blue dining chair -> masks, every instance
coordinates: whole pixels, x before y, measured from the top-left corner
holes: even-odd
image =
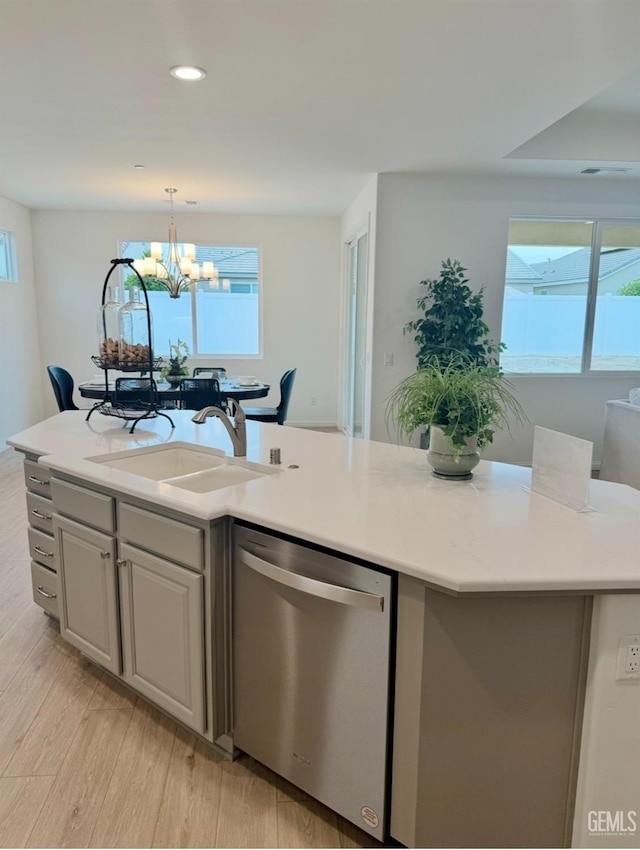
[[[226,379],[227,371],[225,367],[195,367],[193,370],[193,377],[203,376],[204,377],[215,378],[219,381],[223,381]]]
[[[149,406],[152,404],[158,404],[158,400],[157,385],[155,380],[148,377],[117,377],[115,384],[114,403],[124,406],[130,405]]]
[[[79,410],[73,401],[74,382],[72,376],[67,370],[62,367],[53,365],[48,365],[47,370],[58,406],[60,412],[67,410]]]
[[[280,381],[280,391],[281,395],[279,403],[276,408],[270,407],[243,408],[246,419],[263,422],[269,422],[284,425],[287,417],[290,400],[294,381],[297,369],[286,370]]]
[[[179,390],[180,391],[179,406],[182,409],[195,410],[200,410],[208,406],[216,406],[224,409],[226,402],[220,391],[219,382],[216,378],[195,378],[181,378]]]

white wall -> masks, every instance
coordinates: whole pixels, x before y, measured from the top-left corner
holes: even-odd
[[[33,267],[31,222],[29,210],[21,205],[0,197],[0,227],[14,233],[18,276],[18,283],[0,281],[0,386],[0,449],[4,447],[6,439],[42,418],[43,380],[38,334],[36,302]]]
[[[347,358],[346,337],[346,313],[349,294],[348,267],[348,257],[346,246],[365,228],[368,234],[366,328],[363,437],[369,440],[371,423],[371,395],[374,300],[375,258],[377,207],[377,194],[378,176],[374,175],[345,211],[341,219],[342,271],[341,322],[340,391],[338,413],[338,424],[343,428],[345,421],[345,403]]]
[[[623,594],[595,597],[587,688],[572,846],[583,848],[637,848],[640,844],[640,735],[637,730],[640,717],[640,680],[615,680],[619,636],[640,633],[640,596]],[[631,834],[612,836],[589,832],[589,811],[636,812],[637,830]]]
[[[179,240],[211,244],[256,243],[261,247],[264,294],[263,313],[263,359],[223,360],[229,374],[254,374],[274,385],[271,395],[261,403],[276,404],[279,399],[279,380],[286,368],[298,368],[289,414],[290,424],[335,425],[337,404],[340,286],[340,223],[337,217],[262,216],[187,214],[175,214]],[[77,383],[97,373],[89,357],[97,352],[96,316],[110,259],[117,256],[119,240],[165,240],[169,220],[167,214],[95,212],[37,211],[32,212],[37,295],[39,308],[42,369],[53,362],[70,370]],[[56,410],[53,395],[45,392],[46,413],[51,416]],[[192,358],[189,366],[206,365],[206,361]],[[317,406],[310,406],[311,395],[317,397]]]
[[[548,180],[496,178],[430,178],[423,175],[387,175],[379,175],[378,186],[372,386],[372,440],[396,440],[385,424],[386,398],[395,385],[416,368],[415,345],[411,337],[402,335],[403,324],[417,316],[416,301],[421,289],[419,281],[439,274],[442,259],[458,258],[468,270],[471,287],[476,289],[485,284],[485,319],[496,341],[500,336],[509,216],[562,216],[630,218],[640,219],[640,200],[635,182],[572,180]],[[629,388],[640,384],[640,374],[623,376],[586,376],[512,377],[512,382],[531,422],[528,426],[497,434],[494,444],[484,453],[485,458],[520,463],[531,462],[533,424],[538,424],[594,441],[594,460],[600,457],[606,399],[627,397]],[[384,354],[394,354],[393,366],[384,366]]]

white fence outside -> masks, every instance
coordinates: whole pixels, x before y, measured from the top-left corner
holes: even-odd
[[[204,292],[196,293],[198,326],[198,355],[230,356],[258,355],[260,351],[259,326],[259,297],[257,293]],[[166,356],[169,351],[169,341],[176,345],[178,338],[186,342],[192,355],[195,351],[192,326],[191,295],[187,292],[177,299],[169,299],[166,293],[150,291],[148,295],[153,325],[153,347],[156,355]]]
[[[583,345],[586,309],[586,295],[546,296],[516,293],[512,295],[508,289],[505,296],[501,339],[507,347],[500,360],[505,370],[520,371],[579,371]],[[601,295],[597,297],[592,356],[592,369],[640,369],[640,296]]]

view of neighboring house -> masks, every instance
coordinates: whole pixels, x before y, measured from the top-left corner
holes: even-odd
[[[542,276],[538,273],[528,264],[510,247],[507,251],[506,274],[505,283],[506,287],[511,287],[513,292],[530,293],[534,291],[534,287],[542,282]]]
[[[506,271],[506,285],[517,292],[539,295],[584,295],[588,284],[591,258],[591,249],[587,248],[571,251],[559,258],[528,264],[511,247],[508,251]],[[600,257],[598,295],[618,294],[621,287],[633,280],[640,279],[640,249],[630,248],[602,249]]]

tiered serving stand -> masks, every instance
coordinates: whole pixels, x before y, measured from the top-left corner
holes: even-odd
[[[117,266],[126,265],[138,278],[144,297],[146,306],[147,326],[148,360],[140,362],[106,360],[99,355],[91,358],[94,364],[104,371],[105,387],[103,398],[94,404],[86,416],[85,422],[96,412],[123,420],[126,427],[131,422],[130,433],[132,433],[139,421],[161,417],[165,418],[175,427],[171,417],[159,409],[156,391],[153,385],[153,373],[161,368],[162,358],[154,358],[152,349],[151,316],[147,291],[142,277],[133,265],[134,260],[130,258],[111,259],[111,266],[104,281],[101,303],[104,307],[109,279]],[[138,401],[123,404],[116,401],[114,393],[109,388],[109,370],[144,373],[149,372],[149,402]]]

